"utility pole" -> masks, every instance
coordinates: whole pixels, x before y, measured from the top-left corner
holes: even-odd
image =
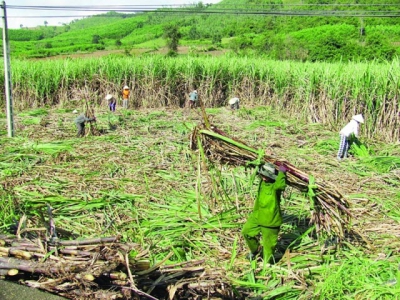
[[[6,8],[6,4],[4,0],[1,5],[3,12],[3,51],[5,84],[6,108],[7,113],[8,137],[14,137],[14,128],[13,115],[12,92],[12,88],[11,75],[9,47],[8,32],[7,19]]]

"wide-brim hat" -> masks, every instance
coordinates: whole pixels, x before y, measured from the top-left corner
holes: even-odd
[[[129,91],[129,87],[125,85],[123,88],[124,89],[128,89]]]
[[[363,114],[357,114],[359,115],[355,115],[351,118],[354,120],[360,123],[364,123],[364,119],[362,115]]]
[[[230,105],[235,104],[238,102],[239,102],[239,98],[235,97],[233,99],[232,97],[229,101],[229,103]]]
[[[107,94],[105,98],[107,100],[111,100],[113,97],[113,95],[109,94]]]
[[[258,174],[272,179],[275,180],[277,177],[276,173],[275,175],[276,170],[273,164],[269,163],[265,163],[265,164],[259,167]]]

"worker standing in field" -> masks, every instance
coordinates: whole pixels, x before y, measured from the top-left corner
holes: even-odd
[[[191,108],[195,108],[197,104],[198,98],[197,90],[193,90],[189,95],[189,107]]]
[[[130,94],[130,90],[128,86],[126,84],[123,89],[122,95],[123,99],[123,108],[127,109],[128,107],[128,102]]]
[[[96,121],[96,119],[95,117],[91,118],[89,118],[83,113],[82,113],[75,119],[75,123],[78,130],[77,137],[83,137],[85,134],[85,123],[87,122],[91,122]]]
[[[239,108],[239,102],[240,102],[239,98],[235,97],[233,98],[231,98],[228,102],[230,106],[231,110],[238,110]]]
[[[104,98],[108,101],[108,105],[111,112],[115,112],[116,110],[116,104],[117,102],[113,95],[109,94]]]
[[[279,171],[277,175],[274,165],[267,163],[259,168],[258,174],[261,178],[258,189],[258,191],[253,210],[243,228],[242,233],[250,250],[250,258],[253,259],[258,255],[262,255],[264,262],[272,262],[275,249],[277,244],[280,227],[282,223],[282,217],[280,205],[281,198],[281,194],[286,187],[286,176],[287,168],[283,165],[279,167]],[[258,235],[261,233],[262,237],[262,246],[260,246]]]
[[[350,122],[343,127],[340,132],[340,143],[338,152],[337,157],[338,161],[341,161],[342,159],[347,157],[348,151],[351,145],[352,139],[354,139],[354,137],[358,137],[359,131],[359,125],[364,123],[364,119],[361,113],[353,116]]]

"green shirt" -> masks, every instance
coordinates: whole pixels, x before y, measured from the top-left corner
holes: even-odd
[[[280,171],[274,183],[268,183],[262,180],[259,185],[258,192],[253,211],[252,216],[257,223],[262,226],[271,227],[279,227],[282,223],[282,218],[280,204],[280,197],[281,193],[286,187],[286,174]]]

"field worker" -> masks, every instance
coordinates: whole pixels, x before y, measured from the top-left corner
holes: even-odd
[[[338,152],[337,157],[338,161],[340,161],[344,158],[347,157],[347,153],[351,145],[351,141],[353,137],[358,137],[359,129],[359,125],[363,123],[364,123],[364,119],[361,113],[353,116],[350,122],[343,127],[340,132],[340,143]]]
[[[278,235],[282,221],[282,217],[280,205],[282,191],[286,188],[286,176],[287,168],[283,165],[279,167],[279,171],[277,175],[274,165],[267,163],[260,167],[258,174],[261,178],[258,189],[258,191],[253,210],[243,228],[242,233],[250,250],[249,258],[253,259],[258,255],[262,255],[264,262],[268,263],[273,261],[273,256],[278,240]],[[259,237],[260,232],[262,237],[262,247],[260,246]]]
[[[239,98],[235,97],[233,99],[232,97],[229,101],[230,108],[233,110],[238,110],[239,108]]]
[[[128,101],[130,93],[130,91],[129,87],[125,85],[123,88],[122,96],[123,98],[123,108],[127,109],[128,107]]]
[[[88,122],[96,121],[96,118],[89,118],[83,113],[82,113],[75,119],[75,123],[77,127],[78,130],[77,137],[83,137],[85,133],[85,123]]]
[[[189,106],[190,108],[194,108],[195,107],[198,100],[198,97],[197,90],[193,90],[189,95]]]
[[[104,98],[108,101],[108,104],[110,111],[115,112],[116,108],[116,104],[117,102],[113,95],[109,94]]]

